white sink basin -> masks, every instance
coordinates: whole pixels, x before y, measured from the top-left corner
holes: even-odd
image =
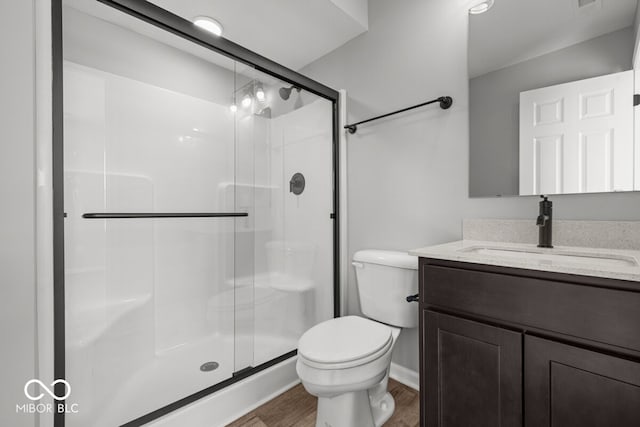
[[[459,249],[458,252],[482,255],[503,257],[526,260],[546,264],[564,264],[577,265],[595,268],[612,267],[616,268],[625,267],[637,267],[640,265],[635,257],[616,254],[589,252],[582,252],[577,250],[573,250],[536,248],[513,248],[507,247],[478,245]]]

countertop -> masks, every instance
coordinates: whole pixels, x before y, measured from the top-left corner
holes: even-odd
[[[454,242],[411,250],[409,254],[420,257],[479,264],[517,268],[615,279],[640,282],[640,251],[636,250],[609,249],[580,247],[556,246],[552,249],[538,248],[535,244],[495,242],[476,240],[462,240]],[[522,254],[513,256],[491,253],[484,253],[472,252],[478,248],[488,248],[490,252],[494,249],[518,252],[537,252],[532,256],[528,257]],[[600,261],[596,258],[588,263],[571,261],[577,257],[571,254],[582,254],[598,258],[603,257],[616,257],[614,261],[604,259]],[[568,256],[557,255],[553,257],[554,252],[560,252]]]

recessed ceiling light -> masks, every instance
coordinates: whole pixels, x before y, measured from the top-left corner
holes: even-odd
[[[488,11],[494,4],[494,0],[485,0],[473,6],[469,9],[469,13],[472,14],[481,14]]]
[[[199,16],[193,19],[193,24],[201,28],[218,36],[221,36],[223,32],[223,26],[216,20],[210,17],[204,16]]]

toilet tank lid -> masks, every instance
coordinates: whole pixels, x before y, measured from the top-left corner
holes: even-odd
[[[405,252],[384,250],[369,249],[367,250],[362,250],[358,251],[354,254],[353,261],[358,262],[376,264],[394,267],[418,270],[418,257],[409,254]]]

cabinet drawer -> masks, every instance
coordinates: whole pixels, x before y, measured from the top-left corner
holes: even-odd
[[[547,330],[633,350],[640,351],[640,335],[637,328],[640,323],[640,292],[621,290],[557,281],[424,264],[421,279],[423,304],[460,311],[539,329]]]

